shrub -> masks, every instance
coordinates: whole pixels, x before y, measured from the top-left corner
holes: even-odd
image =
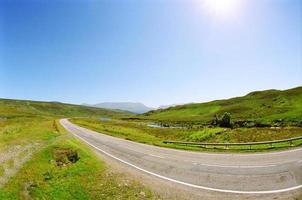
[[[220,124],[218,124],[222,127],[232,127],[231,117],[230,113],[225,112],[222,117],[220,121]]]
[[[54,148],[53,156],[57,165],[58,166],[62,166],[66,165],[70,163],[75,163],[80,159],[77,151],[67,148],[56,148],[55,150]]]
[[[231,118],[231,114],[226,112],[220,117],[216,114],[214,120],[212,121],[212,125],[214,125],[222,127],[232,128],[233,123],[232,122]]]

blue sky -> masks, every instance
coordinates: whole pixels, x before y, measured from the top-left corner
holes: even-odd
[[[141,102],[151,106],[191,102],[199,102],[242,95],[251,91],[274,88],[283,89],[299,86],[302,82],[302,0],[241,0],[240,5],[229,14],[223,15],[218,14],[206,4],[206,0],[152,0],[55,1],[10,1],[2,0],[0,4],[0,98],[11,98],[56,101],[75,103],[95,103],[107,101],[128,101]]]

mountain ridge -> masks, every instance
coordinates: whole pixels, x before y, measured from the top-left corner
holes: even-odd
[[[103,103],[91,104],[82,104],[82,105],[95,107],[100,108],[102,108],[114,110],[122,110],[131,112],[139,114],[145,113],[155,109],[156,108],[149,107],[143,104],[144,103],[134,102],[101,102]]]

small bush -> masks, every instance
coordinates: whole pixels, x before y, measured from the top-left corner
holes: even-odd
[[[223,130],[221,128],[217,128],[209,129],[207,128],[200,131],[197,131],[188,136],[187,139],[189,141],[195,141],[199,142],[206,141],[216,136],[216,134],[218,134],[222,132]]]
[[[231,118],[231,114],[226,112],[220,117],[220,116],[216,114],[214,120],[212,121],[212,125],[223,127],[230,128],[232,128],[233,124]]]
[[[231,117],[230,113],[226,113],[228,112],[224,113],[220,121],[220,124],[218,124],[222,127],[232,127]]]
[[[56,148],[58,149],[54,149],[53,154],[53,156],[57,165],[58,166],[62,166],[66,165],[70,163],[76,163],[80,158],[77,151],[76,150],[68,149]]]

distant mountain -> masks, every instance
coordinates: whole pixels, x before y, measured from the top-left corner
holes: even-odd
[[[111,109],[116,110],[120,110],[129,111],[135,113],[141,114],[149,111],[154,110],[154,108],[148,107],[141,103],[127,102],[103,102],[105,103],[100,103],[92,105],[84,104],[83,105],[96,107],[101,108]]]

